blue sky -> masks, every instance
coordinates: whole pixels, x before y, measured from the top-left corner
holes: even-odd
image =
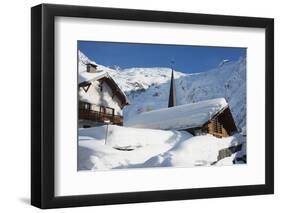
[[[175,61],[174,66],[176,70],[190,73],[207,71],[218,66],[221,61],[225,59],[232,60],[237,60],[242,56],[246,56],[246,48],[236,48],[197,46],[175,45],[149,44],[126,43],[106,42],[82,41],[78,41],[78,49],[84,53],[88,57],[98,63],[107,66],[118,66],[122,68],[141,67],[171,67],[171,61]]]

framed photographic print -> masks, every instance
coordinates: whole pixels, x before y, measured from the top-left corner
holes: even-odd
[[[190,199],[267,194],[273,194],[274,187],[274,20],[269,18],[261,18],[122,9],[42,4],[31,8],[32,65],[31,70],[32,93],[31,188],[31,204],[40,208],[52,208]]]

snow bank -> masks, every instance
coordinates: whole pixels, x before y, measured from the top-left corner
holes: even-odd
[[[79,130],[79,170],[90,169],[94,169],[105,170],[114,168],[130,166],[141,164],[146,161],[152,156],[157,155],[166,151],[173,147],[175,143],[189,138],[193,136],[187,132],[182,132],[155,130],[148,130],[122,127],[113,125],[108,125],[108,131],[106,126],[92,128],[82,129]]]
[[[79,129],[78,166],[78,170],[104,170],[128,168],[140,168],[163,167],[183,167],[208,166],[217,161],[217,158],[219,150],[230,146],[238,142],[236,136],[220,139],[210,135],[200,136],[193,136],[185,131],[170,131],[134,128],[109,125],[107,130],[107,126],[83,129]]]
[[[142,113],[133,117],[124,124],[127,126],[141,128],[161,129],[166,130],[173,129],[177,130],[203,126],[202,125],[204,124],[221,110],[228,106],[224,98],[213,99],[204,101],[167,108]]]
[[[155,166],[160,167],[164,166],[183,167],[204,166],[208,166],[217,161],[218,154],[219,150],[229,147],[231,144],[231,139],[223,140],[225,139],[219,139],[210,135],[203,136],[198,136],[190,138],[189,140],[178,144],[169,150],[165,153],[155,157],[149,160],[149,165],[145,164],[148,166]]]

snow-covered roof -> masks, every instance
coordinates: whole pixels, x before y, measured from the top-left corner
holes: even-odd
[[[173,129],[174,130],[187,129],[191,128],[200,127],[204,124],[219,112],[226,108],[228,105],[224,98],[218,98],[216,99],[212,99],[190,104],[181,105],[173,107],[156,110],[151,111],[142,113],[132,118],[126,122],[126,126],[136,127],[141,128],[160,129],[169,130]]]
[[[111,85],[116,92],[121,95],[124,106],[125,105],[129,103],[128,99],[126,95],[121,89],[117,83],[104,68],[106,68],[100,65],[99,65],[95,62],[91,60],[80,51],[78,53],[79,58],[78,71],[78,84],[82,85],[82,83],[87,82],[92,82],[105,78],[111,82]],[[97,66],[97,70],[94,72],[87,72],[87,64],[91,64],[95,66]]]
[[[100,79],[104,77],[108,77],[109,76],[107,72],[100,70],[97,71],[93,73],[90,73],[85,71],[83,72],[79,72],[79,84],[83,82],[91,81],[95,81]]]
[[[97,67],[98,65],[94,62],[90,62],[85,65],[87,65],[94,66],[92,67]]]
[[[96,81],[100,79],[105,78],[112,82],[111,84],[114,90],[116,90],[117,93],[115,94],[120,94],[123,100],[123,104],[125,105],[129,103],[129,101],[126,95],[121,89],[111,76],[108,73],[108,72],[102,70],[93,73],[85,72],[80,72],[79,75],[79,82],[80,86],[83,82],[91,82]]]
[[[87,72],[87,64],[90,64],[94,66],[98,67],[98,64],[94,61],[91,60],[81,52],[79,50],[78,54],[79,58],[78,71],[78,82],[79,84],[83,82],[92,81],[92,80],[94,81],[103,77],[104,77],[108,75],[106,71],[99,69],[95,72],[89,73],[91,72]]]

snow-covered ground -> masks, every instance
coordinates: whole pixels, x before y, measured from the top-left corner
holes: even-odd
[[[220,139],[210,135],[194,136],[185,131],[170,131],[134,128],[109,125],[107,130],[107,126],[102,126],[93,128],[79,129],[78,165],[78,170],[105,170],[127,168],[139,168],[162,167],[190,167],[199,166],[222,165],[232,165],[236,155],[243,155],[244,150],[217,162],[219,150],[245,142],[240,139],[244,137],[238,134],[230,137]]]

